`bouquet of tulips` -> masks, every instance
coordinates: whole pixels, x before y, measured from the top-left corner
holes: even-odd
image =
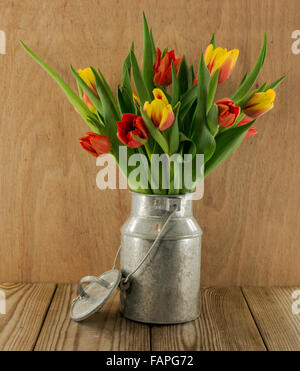
[[[256,63],[251,72],[244,75],[240,84],[231,97],[215,101],[215,95],[218,85],[224,83],[230,77],[240,53],[237,49],[229,50],[217,47],[214,36],[201,58],[195,74],[193,66],[188,65],[185,56],[176,58],[174,50],[160,49],[155,46],[153,35],[144,14],[143,20],[144,34],[142,69],[140,68],[132,45],[130,51],[123,64],[121,83],[117,87],[114,95],[100,70],[92,67],[76,70],[71,66],[71,70],[77,82],[78,94],[73,91],[60,76],[36,55],[22,42],[23,47],[50,75],[60,86],[71,103],[92,130],[79,140],[82,148],[96,157],[109,153],[113,155],[122,172],[126,175],[130,187],[133,191],[158,194],[180,194],[194,191],[197,184],[203,177],[196,159],[198,155],[202,155],[204,166],[204,177],[236,150],[243,140],[257,134],[254,121],[272,108],[275,97],[275,89],[284,77],[270,84],[265,83],[257,89],[251,90],[265,61],[266,49],[266,35]],[[143,185],[140,181],[134,182],[129,176],[135,165],[121,158],[120,149],[126,145],[126,159],[135,154],[141,154],[145,160],[142,166],[144,172],[151,173],[151,182],[147,176]],[[162,170],[158,163],[153,160],[153,155],[164,156],[167,160],[165,164],[169,171],[170,187],[164,187]],[[189,167],[193,181],[187,187],[185,182],[175,180],[187,176],[183,169]],[[175,155],[176,161],[169,161]],[[180,168],[174,165],[180,163]]]

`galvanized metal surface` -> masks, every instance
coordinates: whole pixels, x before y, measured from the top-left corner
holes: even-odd
[[[78,285],[78,291],[79,295],[74,299],[71,306],[70,313],[71,318],[75,321],[81,321],[88,318],[93,314],[100,310],[103,306],[110,298],[118,287],[121,279],[121,275],[120,271],[116,269],[113,269],[104,273],[100,277],[91,276],[87,276],[82,278]],[[85,290],[82,286],[82,284],[87,282],[91,282],[85,288]]]
[[[201,243],[201,237],[202,231],[193,216],[191,195],[167,196],[145,195],[132,192],[132,203],[131,216],[122,227],[121,270],[124,277],[128,276],[138,265],[147,253],[171,212],[177,207],[178,209],[170,220],[166,231],[159,245],[155,247],[138,271],[130,278],[129,285],[121,286],[121,311],[126,318],[141,322],[163,324],[180,323],[193,320],[199,316]]]

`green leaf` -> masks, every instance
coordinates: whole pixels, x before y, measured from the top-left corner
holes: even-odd
[[[169,153],[169,149],[167,141],[163,135],[161,133],[155,126],[145,112],[141,108],[141,114],[147,128],[150,134],[153,138],[160,146],[167,155]]]
[[[236,102],[236,106],[237,105],[241,107],[242,110],[244,107],[248,102],[254,95],[255,94],[259,92],[264,92],[266,88],[267,84],[266,81],[260,88],[253,90],[255,91],[250,92],[243,97],[244,98]]]
[[[191,102],[191,106],[190,106],[188,111],[184,113],[180,111],[179,118],[179,130],[185,133],[188,137],[192,137],[192,135],[194,132],[194,128],[193,128],[195,113],[197,106],[197,100],[193,101],[195,102]]]
[[[162,55],[161,56],[161,60],[163,58],[168,50],[168,47],[166,47],[163,51]]]
[[[122,92],[119,86],[116,89],[116,91],[117,99],[120,110],[122,114],[125,113],[130,112],[127,107],[127,105],[124,100]]]
[[[197,101],[197,105],[193,122],[193,134],[192,140],[196,143],[197,147],[197,153],[201,153],[204,154],[205,161],[209,160],[213,153],[215,148],[215,140],[208,127],[206,117],[206,106],[208,90],[208,87],[210,79],[210,74],[207,68],[205,63],[203,54],[202,54],[199,66],[197,87],[198,93]]]
[[[126,107],[126,111],[121,110],[123,114],[124,113],[131,113],[136,114],[137,111],[133,100],[129,95],[126,89],[127,88],[121,88],[120,91],[122,95],[122,99],[124,103],[124,110]]]
[[[131,76],[130,74],[131,68],[131,63],[130,54],[132,53],[129,53],[126,58],[123,64],[122,69],[122,88],[125,88],[127,91],[128,95],[132,98]]]
[[[20,42],[23,47],[28,53],[56,82],[61,88],[67,97],[69,101],[74,107],[87,124],[95,131],[96,129],[94,125],[91,125],[90,118],[94,116],[87,107],[84,103],[78,96],[67,84],[64,80],[30,49],[27,45],[20,41]],[[99,133],[99,129],[95,132]]]
[[[131,51],[131,63],[134,81],[137,92],[138,95],[142,106],[147,101],[151,101],[151,95],[148,90],[145,84],[144,80],[137,62],[136,57],[133,51]]]
[[[72,65],[70,67],[72,72],[75,77],[78,84],[87,95],[100,114],[103,115],[103,110],[102,105],[99,99],[99,97],[94,94],[94,93],[88,86],[80,76],[74,69]]]
[[[196,154],[197,150],[197,147],[193,141],[183,133],[181,131],[179,135],[180,149],[180,155],[181,153],[183,163],[187,161],[184,160],[184,154],[192,154],[192,157],[193,159]]]
[[[205,168],[205,177],[213,170],[222,162],[230,156],[239,146],[242,142],[248,130],[253,124],[256,121],[254,120],[250,123],[237,127],[231,129],[221,134],[216,137],[216,149],[214,154],[212,158],[206,163]]]
[[[189,90],[191,88],[193,83],[195,79],[194,68],[193,70],[193,66],[192,64],[189,68],[188,86]]]
[[[246,95],[253,85],[257,78],[262,67],[264,63],[266,54],[267,38],[266,33],[265,35],[263,45],[262,47],[256,63],[253,69],[249,75],[248,75],[237,90],[232,97],[232,100],[236,101],[240,100]]]
[[[206,108],[206,109],[207,114],[210,110],[213,104],[214,99],[217,87],[218,86],[219,70],[217,70],[214,74],[212,78],[210,79],[208,87],[208,92]]]
[[[179,83],[173,63],[173,60],[171,65],[172,73],[172,98],[171,103],[173,107],[179,100],[179,93],[180,95],[179,87]]]
[[[174,110],[175,119],[173,124],[169,129],[169,150],[170,154],[176,153],[178,149],[179,145],[179,135],[178,120],[180,105],[180,101]]]
[[[244,98],[239,101],[236,102],[236,105],[240,106],[242,110],[244,107],[248,102],[254,95],[254,94],[258,92],[258,89],[257,89],[255,90],[251,92],[250,92],[244,96]]]
[[[102,79],[98,74],[92,66],[91,68],[93,73],[95,77],[97,91],[102,103],[103,109],[103,113],[106,131],[109,138],[112,144],[113,149],[116,157],[118,160],[118,148],[121,143],[118,139],[116,133],[117,135],[117,126],[116,122],[120,120],[120,114],[119,109],[116,109],[116,103],[112,100],[111,95],[108,90]]]
[[[194,85],[185,93],[181,99],[181,114],[182,118],[187,114],[190,108],[196,99],[197,97],[197,85]]]
[[[201,130],[201,134],[199,142],[197,146],[197,153],[204,154],[204,162],[206,163],[213,155],[215,151],[216,146],[216,142],[214,138],[209,130],[206,125],[203,125]]]
[[[150,94],[154,88],[153,79],[154,75],[153,64],[152,47],[151,38],[146,18],[146,17],[143,11],[143,31],[144,35],[143,50],[143,68],[142,73],[145,84],[149,92]]]
[[[210,130],[211,134],[215,137],[218,131],[218,118],[219,112],[217,104],[214,104],[211,108],[207,116],[207,123]]]
[[[266,91],[270,89],[274,89],[287,77],[285,76],[284,76],[280,78],[279,79],[272,83],[268,86],[266,87],[264,91]]]
[[[247,77],[248,76],[248,72],[246,72],[241,81],[239,87],[241,86]]]
[[[208,127],[206,116],[206,108],[208,92],[208,88],[210,79],[210,74],[205,63],[203,54],[202,53],[199,66],[197,87],[198,91],[198,102],[196,112],[196,130],[198,130],[197,153],[203,153],[205,162],[208,161],[213,154],[216,147],[215,140]]]
[[[77,87],[78,93],[78,94],[81,99],[83,99],[83,91],[81,87],[80,86],[76,80]]]
[[[266,82],[256,91],[261,92],[265,91],[266,85],[267,87],[267,82]]]
[[[215,35],[214,33],[213,33],[210,43],[211,44],[213,45],[214,49],[216,48]]]
[[[156,59],[156,49],[153,36],[152,29],[151,27],[150,32],[150,36],[152,51],[152,62],[154,66]]]
[[[98,69],[98,73],[102,82],[103,86],[106,90],[106,91],[110,98],[112,103],[113,104],[116,111],[119,117],[121,114],[119,108],[116,103],[115,98],[107,82],[104,77],[99,68]],[[99,95],[99,92],[98,93]]]
[[[178,74],[179,87],[180,95],[181,97],[188,89],[189,71],[185,56],[184,56],[179,69]]]

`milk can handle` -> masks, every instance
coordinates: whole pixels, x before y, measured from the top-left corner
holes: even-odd
[[[179,202],[173,204],[172,206],[173,210],[169,215],[166,220],[161,230],[156,237],[153,243],[144,257],[138,264],[135,269],[131,272],[124,278],[121,280],[121,284],[125,285],[129,280],[131,276],[133,276],[139,269],[143,264],[152,251],[158,244],[161,240],[164,234],[171,219],[178,210],[179,208],[179,204],[180,200],[179,198],[175,200]],[[114,270],[116,265],[117,261],[122,245],[119,248],[115,257],[113,268]]]

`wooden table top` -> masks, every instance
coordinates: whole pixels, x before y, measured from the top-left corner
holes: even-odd
[[[163,350],[283,350],[300,350],[300,314],[293,314],[292,306],[295,301],[291,294],[298,288],[264,287],[255,287],[205,288],[201,289],[201,315],[198,320],[180,325],[150,326],[130,321],[119,315],[119,298],[117,294],[108,302],[102,310],[84,322],[76,323],[70,320],[69,313],[71,301],[76,295],[76,284],[15,284],[5,283],[0,286],[6,297],[6,314],[0,314],[0,350]]]

